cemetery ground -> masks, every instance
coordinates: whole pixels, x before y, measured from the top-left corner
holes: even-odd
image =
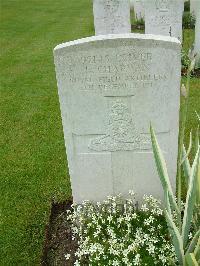
[[[63,0],[55,1],[51,0],[43,1],[22,1],[13,0],[1,2],[1,111],[0,164],[1,182],[0,187],[1,223],[1,255],[0,265],[38,265],[41,258],[44,240],[45,228],[48,223],[52,201],[59,202],[70,198],[71,194],[69,178],[66,172],[67,166],[61,120],[55,76],[52,50],[58,43],[93,35],[94,31],[93,26],[92,5],[90,0],[70,1]],[[187,122],[186,142],[188,142],[189,132],[197,127],[197,120],[195,116],[195,110],[200,112],[199,100],[200,96],[200,78],[191,77],[191,90],[189,104],[189,112]],[[184,49],[188,50],[193,42],[194,36],[194,30],[184,30]]]

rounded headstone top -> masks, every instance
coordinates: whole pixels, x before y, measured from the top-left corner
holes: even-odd
[[[59,44],[54,48],[54,52],[55,52],[66,47],[72,46],[89,43],[91,42],[95,42],[107,40],[116,40],[114,41],[120,40],[120,39],[124,41],[129,39],[133,40],[133,39],[141,41],[145,41],[148,40],[153,42],[154,41],[159,41],[165,43],[165,42],[170,44],[171,43],[174,47],[180,47],[181,45],[181,43],[177,38],[173,37],[158,35],[148,34],[144,34],[129,33],[125,34],[115,34],[101,35],[88,37],[71,41]]]

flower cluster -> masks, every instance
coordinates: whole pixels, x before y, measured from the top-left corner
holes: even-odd
[[[168,235],[168,231],[162,209],[159,201],[150,196],[144,196],[142,205],[138,209],[137,203],[131,191],[131,197],[125,201],[119,196],[109,197],[104,202],[95,204],[85,200],[82,205],[73,205],[73,210],[68,212],[68,219],[72,222],[73,237],[78,239],[79,247],[75,255],[77,259],[74,265],[110,265],[114,266],[133,265],[169,265],[168,259],[175,261],[175,254],[173,246]],[[68,258],[70,254],[65,255]]]

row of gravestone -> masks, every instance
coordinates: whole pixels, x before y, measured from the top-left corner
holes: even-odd
[[[157,34],[176,37],[180,40],[182,39],[182,24],[183,4],[183,0],[143,0],[143,4],[145,12],[145,34]],[[93,9],[95,29],[95,34],[97,35],[119,33],[131,33],[130,12],[130,0],[94,0]],[[141,8],[141,1],[135,1],[135,7],[139,9],[139,2]],[[142,12],[140,12],[140,17],[142,16]]]
[[[158,198],[162,198],[162,190],[155,166],[150,139],[149,126],[151,121],[166,159],[173,188],[175,189],[177,148],[178,144],[179,112],[179,93],[181,73],[181,43],[177,38],[166,36],[126,33],[119,34],[107,34],[90,37],[60,44],[54,50],[54,57],[62,119],[73,198],[78,203],[84,200],[101,201],[108,195],[121,194],[126,197],[129,190],[134,190],[139,201],[144,194],[151,194]],[[129,12],[127,12],[126,1],[112,0],[94,0],[95,26],[99,23],[107,31],[110,27],[111,14],[120,14],[114,18],[115,23],[118,28],[130,28],[128,22]]]
[[[130,9],[133,10],[134,10],[136,20],[144,19],[145,17],[145,9],[144,0],[130,0]],[[199,0],[190,0],[190,8],[190,12],[194,17],[196,13],[196,9],[197,1]],[[189,0],[184,0],[184,2],[185,2],[189,1]]]
[[[145,17],[145,34],[155,34],[175,37],[182,41],[182,17],[184,9],[184,0],[134,0],[130,2],[130,0],[94,0],[93,8],[95,29],[95,35],[122,33],[131,33],[130,12],[130,8],[134,7],[136,11],[136,18],[140,19]],[[191,9],[195,16],[197,15],[198,5],[198,0],[191,0],[192,9]],[[198,15],[197,19],[200,19]]]
[[[195,37],[194,52],[196,55],[196,61],[198,66],[200,66],[200,0],[196,0],[195,5],[195,17],[196,21],[195,26]]]

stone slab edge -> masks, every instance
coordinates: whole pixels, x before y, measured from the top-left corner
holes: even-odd
[[[54,54],[56,55],[58,51],[67,47],[79,45],[84,44],[91,42],[94,42],[106,40],[117,40],[124,39],[122,40],[128,39],[143,40],[156,41],[160,41],[169,45],[169,46],[173,45],[174,49],[179,49],[181,45],[181,43],[178,39],[174,37],[158,35],[150,34],[142,34],[128,33],[126,34],[115,34],[101,35],[89,37],[84,38],[59,44],[54,49]]]

